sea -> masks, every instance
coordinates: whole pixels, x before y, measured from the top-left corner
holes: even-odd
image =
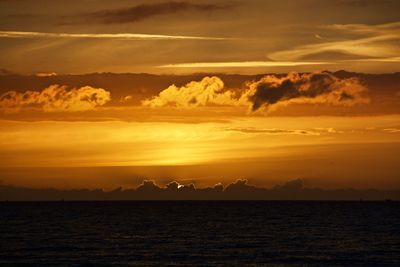
[[[343,202],[339,201],[136,201],[75,202],[62,201],[58,202],[0,202],[0,266],[400,266],[400,201],[382,201],[378,202],[362,201]]]

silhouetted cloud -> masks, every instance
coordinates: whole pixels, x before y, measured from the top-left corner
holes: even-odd
[[[166,190],[173,191],[177,191],[181,186],[178,182],[174,181],[171,182],[166,185]]]
[[[137,187],[136,191],[146,193],[152,193],[157,192],[161,190],[161,188],[156,185],[154,181],[150,180],[144,180],[142,184],[138,187]]]
[[[296,179],[288,182],[281,186],[279,185],[275,187],[275,189],[286,190],[302,190],[304,187],[304,183],[302,179]]]
[[[0,95],[0,109],[5,112],[17,112],[22,108],[30,106],[39,106],[46,112],[70,112],[91,110],[98,106],[102,106],[111,100],[110,92],[107,91],[101,88],[94,88],[90,86],[86,86],[79,88],[74,88],[70,89],[66,86],[52,85],[40,91],[27,91],[23,92],[9,91]]]
[[[231,7],[233,5],[219,5],[212,3],[196,3],[181,1],[168,1],[166,2],[157,3],[149,4],[141,4],[131,7],[126,8],[105,10],[92,13],[85,15],[85,18],[90,17],[102,23],[108,24],[127,23],[131,23],[147,19],[153,17],[161,15],[173,14],[184,11],[188,11],[207,12],[226,9]]]
[[[306,188],[302,179],[295,179],[284,184],[275,186],[269,189],[251,185],[247,179],[238,179],[225,187],[221,184],[217,184],[213,187],[201,188],[197,188],[192,184],[183,185],[175,181],[168,183],[165,187],[159,186],[153,181],[146,180],[135,189],[123,189],[119,187],[114,190],[106,192],[100,189],[92,190],[85,189],[75,190],[39,189],[34,189],[9,186],[0,184],[0,201],[17,201],[26,200],[30,201],[45,200],[55,201],[60,200],[358,200],[362,199],[369,200],[380,200],[389,199],[400,200],[400,191],[396,190],[388,191],[347,189],[325,190],[317,188]]]
[[[230,184],[226,187],[224,191],[230,194],[238,195],[240,194],[244,194],[248,193],[257,189],[256,187],[248,184],[248,180],[246,179],[237,179],[236,181]]]

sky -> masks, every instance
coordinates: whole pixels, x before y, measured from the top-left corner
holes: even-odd
[[[54,1],[48,0],[22,0],[12,1],[2,0],[0,12],[0,68],[24,74],[45,73],[138,72],[163,73],[185,73],[213,71],[239,73],[284,72],[293,70],[306,71],[326,69],[335,70],[350,68],[354,71],[371,72],[396,72],[400,65],[399,51],[400,27],[399,2],[395,0],[313,0],[291,1],[226,1],[127,1],[89,0],[85,1],[67,0]]]
[[[326,189],[347,188],[400,189],[400,72],[400,2],[387,0],[217,1],[122,1],[89,0],[83,1],[1,0],[0,8],[0,184],[40,188],[52,187],[61,189],[134,187],[146,180],[153,180],[162,186],[172,181],[203,187],[245,179],[256,186],[269,187],[295,179],[302,179],[306,186]]]

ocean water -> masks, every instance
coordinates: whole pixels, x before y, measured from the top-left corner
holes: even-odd
[[[139,202],[0,202],[0,266],[7,266],[208,266],[400,266],[400,202],[342,202],[256,201],[209,202],[205,201],[157,202]]]

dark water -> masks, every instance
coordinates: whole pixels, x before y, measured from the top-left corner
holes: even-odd
[[[190,265],[207,266],[400,266],[400,202],[80,202],[36,203],[10,203],[2,202],[0,206],[0,266],[26,266],[30,265],[47,266],[121,266],[125,265],[142,266],[186,266]]]

